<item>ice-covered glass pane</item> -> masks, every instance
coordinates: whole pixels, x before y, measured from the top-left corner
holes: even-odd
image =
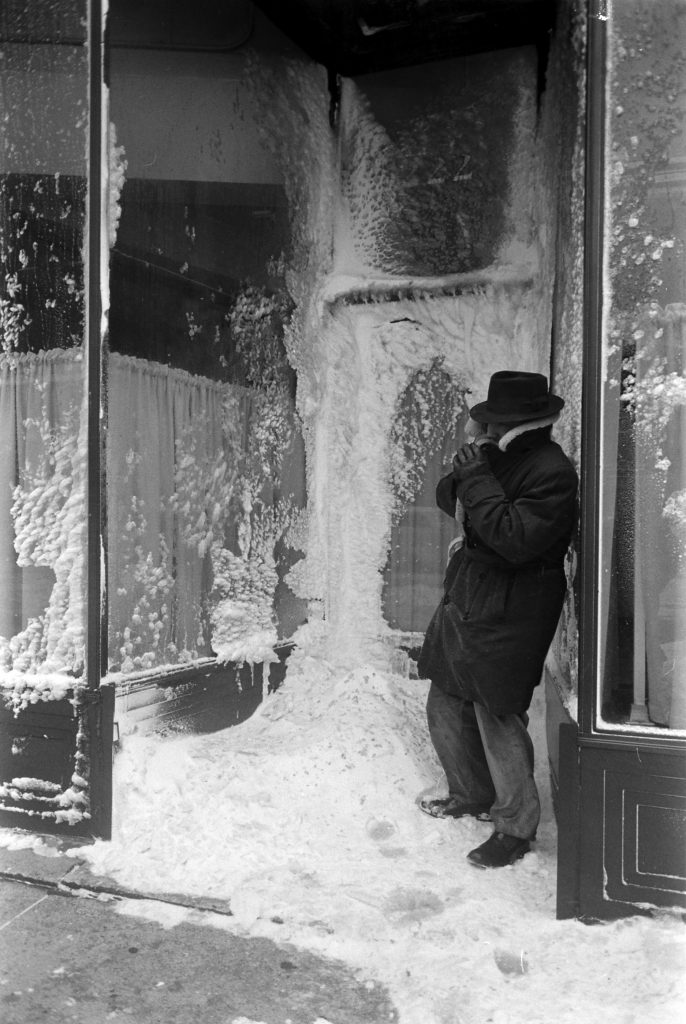
[[[684,249],[686,241],[686,4],[681,0],[627,0],[612,6],[607,106],[609,154],[606,185],[608,191],[606,235],[608,251],[606,338],[606,400],[603,417],[605,462],[603,480],[601,630],[599,716],[606,727],[686,729],[686,360],[686,306]]]
[[[88,134],[88,59],[85,45],[87,6],[84,0],[6,0],[0,7],[0,100],[3,116],[0,152],[0,665],[4,687],[13,692],[16,707],[43,697],[60,696],[84,673],[87,413],[84,383],[84,276],[83,253],[86,217],[86,161]]]
[[[357,258],[386,273],[433,275],[469,271],[490,265],[511,225],[512,209],[508,207],[517,170],[510,157],[515,150],[518,120],[527,102],[528,81],[535,78],[535,50],[516,48],[507,51],[457,58],[359,77],[343,96],[341,148],[344,195],[349,206],[350,238]]]
[[[127,674],[156,671],[215,656],[223,660],[261,660],[302,621],[302,609],[285,582],[286,572],[301,555],[290,544],[291,529],[304,502],[304,453],[295,404],[295,377],[286,357],[285,339],[293,307],[281,263],[290,241],[288,206],[281,172],[261,141],[245,88],[249,73],[242,31],[235,25],[235,46],[219,53],[211,22],[196,23],[192,45],[184,49],[147,37],[150,27],[131,19],[128,0],[115,0],[110,9],[111,191],[107,460],[108,502],[107,561],[110,671]],[[244,19],[247,5],[237,4],[234,13]],[[223,29],[233,33],[228,14]]]
[[[439,479],[450,471],[453,452],[466,440],[464,429],[468,418],[464,392],[457,387],[442,368],[438,360],[426,369],[415,372],[400,397],[391,434],[391,479],[395,499],[389,556],[384,572],[383,606],[385,618],[392,627],[406,633],[423,634],[439,599],[450,544],[459,532],[458,524],[436,508],[435,490]]]

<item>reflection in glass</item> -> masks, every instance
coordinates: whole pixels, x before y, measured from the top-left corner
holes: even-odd
[[[64,693],[84,673],[87,423],[83,367],[83,251],[86,210],[86,178],[88,69],[85,42],[85,5],[81,2],[7,2],[0,9],[1,56],[0,89],[5,115],[0,170],[0,498],[0,670],[16,707]]]
[[[686,301],[684,274],[684,243],[686,239],[686,135],[683,128],[686,105],[686,7],[677,0],[630,0],[613,6],[608,112],[611,171],[608,181],[609,294],[607,354],[603,539],[605,571],[601,605],[605,630],[601,716],[606,724],[686,729],[686,401]]]

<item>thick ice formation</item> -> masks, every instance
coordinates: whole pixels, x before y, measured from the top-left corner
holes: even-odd
[[[394,137],[380,124],[358,86],[346,80],[339,117],[339,150],[324,116],[327,106],[324,77],[290,63],[281,71],[282,88],[275,93],[264,85],[270,74],[261,67],[251,79],[267,143],[275,147],[289,191],[294,242],[288,281],[298,308],[288,334],[288,353],[298,374],[298,407],[303,423],[308,459],[308,512],[305,559],[290,573],[289,584],[310,603],[310,616],[323,617],[328,627],[323,653],[339,665],[389,664],[389,630],[381,611],[382,570],[386,561],[395,504],[392,436],[399,398],[413,377],[439,363],[456,392],[484,392],[493,368],[500,365],[547,371],[549,338],[547,303],[537,281],[537,251],[523,185],[531,165],[534,100],[528,63],[515,61],[505,68],[503,80],[515,81],[508,138],[513,165],[508,212],[500,219],[501,251],[495,264],[464,271],[464,259],[479,252],[468,245],[443,253],[447,272],[453,259],[460,271],[431,275],[435,265],[427,247],[421,259],[399,227],[409,216],[419,181],[412,176],[425,170],[445,132],[473,116],[449,96],[431,126],[412,135],[407,124]],[[457,173],[466,158],[451,148],[443,176],[426,185],[448,199],[477,186]],[[475,158],[485,125],[470,121]],[[422,238],[439,212],[430,203],[425,212],[433,221],[414,225]],[[309,161],[313,146],[317,147],[316,161]]]

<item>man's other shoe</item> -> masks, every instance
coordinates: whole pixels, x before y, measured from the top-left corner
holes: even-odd
[[[530,849],[530,840],[513,836],[500,832],[494,832],[484,843],[470,852],[467,857],[471,864],[482,869],[503,867],[514,863],[525,855]]]

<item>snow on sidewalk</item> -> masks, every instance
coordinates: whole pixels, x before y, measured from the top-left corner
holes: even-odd
[[[686,942],[681,914],[668,912],[595,926],[555,919],[556,833],[550,805],[544,751],[542,694],[532,708],[532,728],[537,748],[544,813],[535,850],[512,868],[482,872],[465,862],[465,854],[490,834],[489,823],[433,820],[417,810],[417,797],[441,789],[441,773],[429,744],[424,715],[427,683],[360,669],[347,674],[296,651],[285,684],[244,724],[215,734],[166,739],[128,736],[115,763],[115,828],[113,840],[78,850],[93,869],[137,890],[229,898],[234,917],[214,922],[239,933],[265,936],[348,962],[366,979],[387,985],[403,1024],[653,1024],[686,1020]],[[126,900],[121,910],[154,915],[154,904]]]

